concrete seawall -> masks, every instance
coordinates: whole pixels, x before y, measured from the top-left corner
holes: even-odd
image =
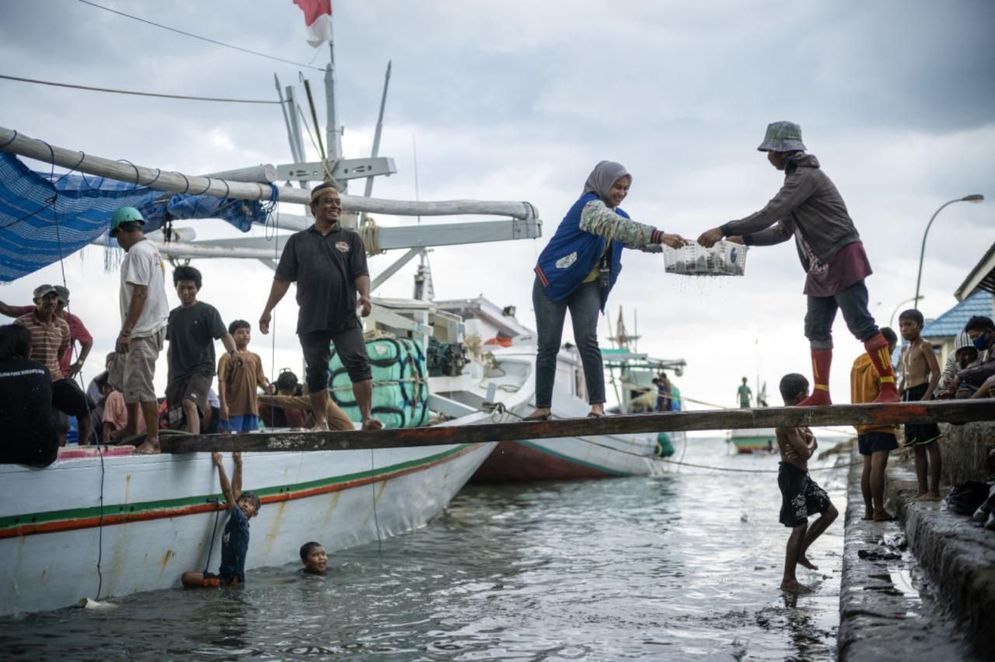
[[[886,505],[899,517],[898,522],[878,523],[862,520],[864,508],[859,484],[863,461],[854,448],[849,478],[840,605],[841,611],[838,650],[840,660],[971,659],[995,659],[995,532],[985,530],[966,517],[950,513],[942,503],[911,501],[917,490],[912,460],[899,451],[892,453],[886,492]],[[958,481],[984,479],[987,451],[995,446],[995,423],[987,422],[948,427],[942,444],[944,475]],[[950,485],[944,481],[944,494]]]

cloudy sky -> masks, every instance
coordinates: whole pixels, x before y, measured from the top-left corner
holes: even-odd
[[[531,201],[545,222],[543,239],[438,249],[431,256],[438,299],[485,295],[499,305],[516,305],[523,323],[534,325],[530,299],[533,262],[598,159],[622,161],[635,176],[625,207],[634,218],[688,236],[759,209],[777,191],[781,177],[756,150],[768,122],[786,118],[802,124],[805,142],[841,190],[876,271],[868,280],[872,312],[882,326],[914,293],[920,243],[928,218],[943,202],[972,193],[984,194],[986,203],[950,205],[937,219],[926,246],[921,310],[933,318],[956,303],[951,294],[995,239],[995,4],[985,0],[844,2],[492,1],[338,0],[334,3],[338,107],[346,157],[369,155],[386,62],[394,65],[380,154],[396,158],[399,174],[376,182],[375,196],[411,200],[415,194],[413,147],[416,143],[421,200],[465,198]],[[809,372],[807,340],[802,335],[804,277],[792,244],[750,250],[745,278],[706,280],[664,274],[661,256],[631,252],[609,304],[612,321],[623,306],[631,329],[638,310],[639,349],[657,356],[687,359],[682,391],[691,398],[730,406],[741,375],[775,384],[786,371]],[[321,72],[224,48],[125,18],[74,0],[3,0],[0,7],[0,73],[76,84],[191,95],[274,99],[274,72],[285,85],[298,82],[300,70],[320,90]],[[193,174],[292,159],[278,107],[173,101],[68,90],[0,80],[0,125],[75,150]],[[329,50],[307,46],[302,14],[290,1],[201,3],[101,0],[101,4],[199,35],[321,68]],[[105,273],[102,249],[91,247],[63,262],[74,309],[98,339],[85,378],[95,375],[119,328],[116,273]],[[224,318],[258,320],[272,274],[256,261],[200,261],[206,284],[200,297],[218,307]],[[254,345],[268,367],[300,366],[290,297],[278,309],[275,358],[269,337],[255,336]],[[848,367],[862,349],[839,319],[835,328],[837,351],[832,383],[836,401],[848,402]],[[0,300],[27,303],[36,284],[63,281],[57,265],[1,288]],[[394,277],[378,294],[407,296],[413,267]],[[199,223],[200,236],[231,235],[226,226]],[[394,258],[390,253],[370,260],[374,275]]]

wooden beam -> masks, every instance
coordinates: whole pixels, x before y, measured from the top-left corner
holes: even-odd
[[[788,426],[818,426],[939,422],[960,423],[995,420],[995,399],[909,403],[845,405],[812,407],[762,408],[679,412],[526,422],[493,423],[465,426],[443,426],[364,432],[360,431],[275,433],[173,437],[160,439],[163,452],[176,453],[219,451],[284,451],[369,449],[586,436],[702,430],[718,430]]]

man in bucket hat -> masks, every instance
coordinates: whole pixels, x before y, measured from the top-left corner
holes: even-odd
[[[159,453],[158,403],[153,383],[156,360],[163,348],[169,311],[167,302],[162,258],[157,248],[144,237],[143,228],[145,221],[140,212],[132,207],[121,207],[112,216],[109,233],[127,253],[121,264],[120,305],[122,323],[121,330],[115,344],[115,351],[124,357],[123,392],[128,412],[128,420],[125,436],[136,435],[139,410],[145,421],[147,439],[135,451],[143,453]]]
[[[702,233],[698,240],[703,247],[710,247],[724,237],[749,245],[774,245],[794,237],[800,261],[807,274],[804,291],[808,299],[805,333],[810,342],[814,379],[813,393],[798,405],[830,405],[829,376],[833,347],[831,329],[837,310],[841,311],[851,333],[862,342],[880,379],[880,393],[874,402],[896,402],[899,398],[886,341],[868,310],[868,293],[863,280],[872,272],[860,238],[843,200],[834,184],[822,170],[816,156],[806,153],[799,124],[786,121],[769,123],[763,142],[756,149],[766,153],[770,165],[785,172],[784,182],[779,192],[760,210],[742,219],[731,221]]]

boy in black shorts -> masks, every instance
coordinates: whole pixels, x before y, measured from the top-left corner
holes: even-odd
[[[798,583],[795,572],[798,564],[813,570],[818,568],[808,560],[806,553],[811,544],[825,531],[838,515],[826,492],[811,479],[807,470],[807,461],[814,453],[817,447],[816,439],[808,427],[778,427],[775,432],[781,459],[779,467],[778,482],[782,497],[780,523],[792,529],[787,543],[783,578],[781,585],[781,591],[795,594],[811,592],[812,589]],[[795,372],[782,377],[779,387],[785,406],[796,406],[808,396],[808,380]],[[821,515],[810,527],[806,519],[817,512]]]
[[[235,467],[231,484],[229,482],[220,453],[212,453],[213,464],[218,468],[220,486],[226,500],[230,514],[222,536],[221,563],[218,574],[194,571],[184,572],[180,580],[185,588],[200,588],[236,585],[245,582],[244,569],[249,539],[249,520],[257,514],[261,504],[260,499],[254,493],[241,491],[242,475],[242,461],[240,452],[232,453]]]
[[[900,334],[909,344],[903,350],[901,358],[901,401],[909,402],[930,400],[939,381],[941,372],[931,344],[920,335],[925,321],[921,312],[915,309],[908,309],[899,314]],[[937,500],[941,498],[939,488],[942,466],[942,459],[938,441],[941,435],[940,429],[936,423],[905,424],[905,446],[914,448],[918,489],[917,500]]]

